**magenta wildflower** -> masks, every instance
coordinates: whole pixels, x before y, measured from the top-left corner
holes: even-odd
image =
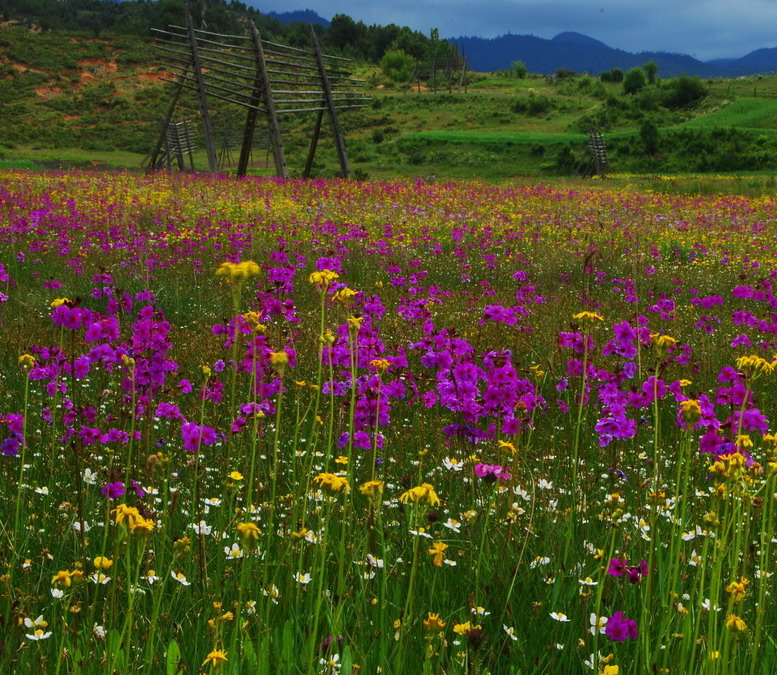
[[[101,493],[108,499],[113,500],[124,496],[126,490],[125,489],[124,483],[119,481],[120,482],[110,482],[101,489]]]
[[[608,567],[607,574],[612,576],[619,577],[623,576],[624,573],[626,573],[628,566],[627,561],[619,558],[612,558]]]
[[[636,639],[638,635],[637,625],[636,621],[624,616],[622,611],[616,611],[608,620],[605,629],[605,634],[609,637],[611,641],[623,641],[627,639]]]
[[[487,482],[494,482],[498,480],[501,482],[508,482],[511,477],[509,470],[506,466],[498,465],[490,465],[481,463],[477,463],[474,468],[476,475]]]

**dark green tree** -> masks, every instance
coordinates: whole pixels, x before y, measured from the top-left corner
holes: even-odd
[[[641,125],[639,131],[640,138],[645,154],[652,156],[658,152],[659,146],[659,134],[658,129],[654,123],[649,120],[644,120]]]
[[[524,62],[520,60],[516,60],[511,63],[510,68],[510,73],[519,79],[524,79],[528,73],[528,69]]]
[[[671,80],[666,85],[666,89],[664,97],[664,105],[668,108],[674,110],[692,107],[702,100],[708,93],[708,89],[703,82],[698,76],[682,76]]]
[[[648,84],[652,85],[656,83],[656,79],[658,70],[658,65],[653,61],[649,61],[642,65],[642,69],[646,75]]]
[[[642,68],[636,67],[629,70],[625,75],[623,81],[623,90],[626,95],[634,94],[642,90],[646,86],[647,82],[645,74]]]

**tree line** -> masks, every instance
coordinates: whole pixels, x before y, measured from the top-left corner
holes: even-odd
[[[284,23],[237,0],[195,0],[185,3],[180,0],[126,0],[117,2],[102,0],[0,0],[0,18],[4,21],[14,21],[48,31],[87,32],[95,36],[110,35],[150,37],[152,28],[165,28],[169,25],[184,25],[187,4],[197,27],[224,34],[244,34],[249,21],[253,21],[264,38],[293,46],[309,46],[310,24],[303,22]],[[325,52],[377,65],[388,54],[402,54],[415,60],[444,56],[454,49],[434,31],[429,36],[409,28],[392,24],[385,26],[367,25],[344,14],[337,14],[328,25],[313,24]]]

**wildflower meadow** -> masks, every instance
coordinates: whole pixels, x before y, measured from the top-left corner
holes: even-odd
[[[0,177],[0,489],[4,498],[0,519],[0,647],[4,672],[87,673],[606,673],[771,673],[777,660],[775,590],[777,293],[777,199],[671,196],[593,183],[588,188],[293,180],[191,176],[3,171]]]

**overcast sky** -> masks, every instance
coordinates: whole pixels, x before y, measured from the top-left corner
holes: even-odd
[[[777,0],[248,0],[262,12],[312,9],[327,20],[341,12],[367,24],[397,24],[427,33],[435,26],[445,38],[467,35],[494,37],[507,33],[527,34],[550,39],[562,31],[575,31],[599,40],[612,47],[634,52],[645,51],[661,51],[685,53],[702,60],[725,57],[740,57],[757,48],[777,46]]]

